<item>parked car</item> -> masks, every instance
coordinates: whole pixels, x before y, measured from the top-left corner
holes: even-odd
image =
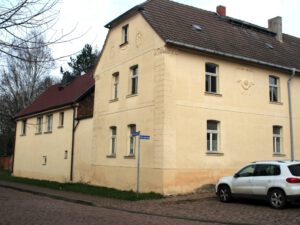
[[[242,197],[253,198],[259,198],[268,200],[271,206],[272,207],[278,209],[284,208],[288,202],[300,200],[300,161],[259,161],[251,163],[244,167],[233,176],[224,177],[220,179],[216,185],[216,194],[221,202],[230,202],[234,198]]]

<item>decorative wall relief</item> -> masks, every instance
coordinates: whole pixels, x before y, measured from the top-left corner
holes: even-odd
[[[162,55],[163,54],[176,55],[180,54],[178,52],[178,50],[166,48],[167,47],[160,47],[162,48],[158,48],[154,50],[154,56]]]
[[[135,39],[135,44],[138,49],[142,44],[143,42],[143,34],[142,36],[141,32],[137,32]]]
[[[115,55],[115,49],[113,45],[110,49],[110,58],[113,58]]]
[[[243,89],[243,90],[248,91],[251,87],[255,85],[254,83],[247,80],[238,80],[238,84],[239,82],[240,84]]]

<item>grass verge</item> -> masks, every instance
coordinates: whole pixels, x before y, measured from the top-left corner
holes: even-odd
[[[0,180],[13,182],[26,184],[35,186],[44,187],[57,190],[67,191],[80,193],[97,196],[111,198],[133,201],[141,200],[160,199],[164,197],[159,194],[151,192],[149,193],[141,193],[138,195],[132,191],[121,191],[116,189],[96,186],[80,183],[62,183],[50,181],[24,178],[12,176],[9,172],[0,170]]]

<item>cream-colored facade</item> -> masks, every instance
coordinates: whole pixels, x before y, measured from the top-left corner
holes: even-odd
[[[249,161],[270,159],[279,160],[290,159],[290,133],[287,82],[290,74],[277,70],[212,56],[184,51],[168,47],[139,13],[110,29],[103,52],[95,72],[95,98],[91,174],[91,182],[98,185],[130,190],[135,190],[136,184],[137,152],[133,156],[129,156],[129,125],[136,124],[136,130],[151,136],[151,140],[141,141],[141,163],[140,186],[142,192],[152,191],[169,194],[190,192],[206,184],[215,183],[218,177],[230,174]],[[300,97],[300,90],[295,87],[300,86],[300,80],[297,76],[292,83],[296,158],[299,158],[300,141],[296,137],[300,135],[300,108],[298,104]],[[217,64],[218,94],[206,93],[205,88],[205,63]],[[210,120],[218,122],[218,150],[211,152],[207,150],[207,124]],[[280,98],[278,102],[270,102],[269,91],[269,75],[278,77]],[[277,155],[273,151],[273,126],[281,126],[281,148]],[[138,93],[131,96],[132,76],[132,66],[138,66]],[[112,136],[112,127],[116,127],[116,153],[111,156]],[[122,30],[128,24],[128,43],[122,44]],[[114,99],[115,76],[118,72],[118,99]]]
[[[141,140],[140,169],[140,192],[152,191],[167,194],[174,194],[190,192],[207,184],[214,184],[222,175],[230,175],[246,163],[257,160],[282,160],[291,158],[288,90],[287,83],[290,73],[226,58],[203,54],[169,47],[154,30],[139,12],[124,18],[121,22],[110,29],[99,61],[94,74],[95,82],[95,94],[93,118],[82,120],[75,126],[73,164],[74,182],[82,182],[125,190],[136,190],[137,179],[138,138],[131,137],[131,131],[139,131],[144,135],[149,135],[151,140]],[[70,182],[73,110],[65,108],[65,124],[63,128],[57,128],[60,109],[53,112],[53,132],[36,135],[37,114],[26,119],[29,127],[25,136],[21,135],[21,117],[17,124],[17,131],[14,175],[66,182]],[[292,91],[295,149],[295,158],[299,160],[300,138],[300,108],[298,103],[300,99],[300,79],[297,75],[292,82]],[[216,65],[217,92],[213,93],[206,92],[206,64]],[[277,101],[270,101],[270,76],[276,78],[279,97]],[[215,130],[207,129],[211,120],[216,126]],[[274,152],[274,140],[280,140],[275,149],[279,152]],[[274,128],[280,128],[280,135],[274,133]],[[43,165],[45,155],[48,163]],[[214,149],[208,150],[208,144],[211,149],[214,142]]]
[[[46,111],[39,114],[35,114],[20,118],[17,120],[14,165],[13,173],[15,176],[63,182],[70,182],[71,176],[72,142],[72,133],[74,109],[69,107],[59,108],[52,111]],[[86,173],[86,179],[82,179],[82,172],[87,170],[87,164],[91,162],[89,157],[90,145],[89,137],[91,137],[92,125],[92,117],[79,122],[74,134],[74,154],[73,179],[74,182],[85,181],[88,177]],[[50,131],[48,127],[48,116],[52,116],[51,129]],[[23,120],[26,120],[26,132],[23,134],[22,126]],[[42,122],[41,129],[39,130],[38,118],[42,118]],[[63,125],[61,121],[61,116],[63,112]]]

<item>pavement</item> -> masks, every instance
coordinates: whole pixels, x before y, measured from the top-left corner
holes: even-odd
[[[285,225],[300,225],[300,205],[291,206],[283,210],[277,210],[270,208],[266,202],[254,201],[249,201],[242,200],[227,204],[218,201],[214,193],[210,192],[200,192],[188,195],[174,196],[170,196],[163,199],[155,200],[146,200],[134,202],[93,196],[38,187],[22,184],[3,181],[0,181],[0,190],[11,192],[21,196],[22,193],[28,197],[45,202],[50,202],[54,201],[58,204],[68,204],[73,206],[80,206],[85,209],[101,210],[102,213],[106,212],[112,213],[110,215],[129,215],[131,219],[136,218],[131,224],[139,224],[142,218],[147,219],[149,223],[142,224],[177,224],[180,220],[179,224],[209,224],[232,225]],[[0,225],[1,223],[1,210],[0,208]],[[12,209],[18,206],[10,206]],[[154,223],[154,221],[161,221],[158,223]],[[99,216],[97,212],[96,215]]]

